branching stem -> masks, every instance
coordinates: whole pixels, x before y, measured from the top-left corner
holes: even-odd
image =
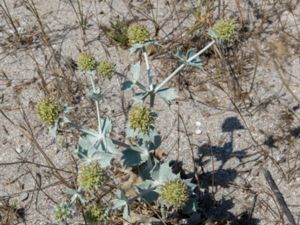
[[[100,110],[99,106],[99,102],[95,100],[94,99],[96,107],[96,111],[98,123],[98,131],[100,136],[102,135],[101,126]],[[96,88],[95,83],[93,77],[93,75],[89,73],[90,74],[88,74],[92,85],[93,91],[94,92],[96,92]]]
[[[147,73],[148,78],[148,82],[150,90],[151,92],[153,89],[153,82],[151,73],[151,69],[149,63],[147,52],[145,47],[143,47],[142,52],[143,50],[143,55],[145,60]]]
[[[187,65],[185,64],[180,65],[175,71],[174,71],[154,89],[154,92],[157,93],[157,91],[158,91],[179,72]],[[207,50],[212,46],[215,44],[215,40],[212,41],[205,47],[199,51],[199,52],[188,59],[187,62],[191,62],[193,60],[197,57],[199,56]]]

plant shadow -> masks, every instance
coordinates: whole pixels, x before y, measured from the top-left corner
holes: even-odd
[[[204,144],[198,147],[198,160],[196,160],[196,164],[202,168],[202,173],[198,175],[198,179],[201,183],[201,188],[205,190],[201,195],[199,206],[203,211],[202,213],[205,215],[206,219],[204,223],[202,222],[197,223],[193,222],[189,224],[207,224],[207,221],[212,221],[212,224],[216,224],[251,225],[255,225],[259,223],[258,219],[252,217],[252,213],[248,211],[245,211],[238,215],[234,215],[230,210],[234,207],[234,202],[232,198],[227,197],[217,201],[211,190],[218,188],[216,187],[228,188],[230,184],[234,182],[238,175],[236,168],[231,168],[230,165],[225,166],[228,161],[233,158],[237,158],[241,164],[247,156],[247,149],[235,150],[234,147],[234,132],[245,129],[237,117],[229,117],[224,120],[221,128],[223,133],[228,133],[229,137],[229,141],[225,142],[222,147],[209,144]],[[204,171],[203,167],[211,162],[213,166],[211,171]],[[213,162],[214,161],[218,162],[218,166],[214,167]]]

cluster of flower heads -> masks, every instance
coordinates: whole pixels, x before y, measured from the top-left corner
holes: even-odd
[[[212,37],[222,42],[226,42],[231,41],[234,37],[236,33],[236,28],[237,26],[234,20],[228,19],[224,20],[222,20],[218,22],[211,28],[210,33]]]
[[[183,181],[179,179],[174,179],[176,180],[171,180],[166,183],[162,186],[160,190],[161,194],[161,198],[164,203],[169,206],[171,206],[175,208],[180,208],[184,206],[187,202],[189,199],[189,191],[187,186]]]
[[[111,79],[114,73],[115,65],[113,62],[106,60],[98,62],[96,60],[94,56],[89,53],[84,52],[79,55],[78,62],[78,66],[81,71],[96,71],[98,75],[104,78],[106,78]]]
[[[36,108],[37,114],[38,114],[42,122],[49,126],[53,125],[55,122],[59,117],[61,110],[61,106],[54,100],[50,98],[47,98],[43,99],[38,102],[37,101]]]
[[[86,191],[91,191],[99,189],[104,183],[106,179],[105,171],[103,170],[98,162],[94,161],[87,164],[84,164],[80,166],[78,178],[78,183],[81,188]]]
[[[104,78],[111,79],[113,75],[114,71],[115,65],[113,62],[105,60],[106,61],[101,61],[98,65],[96,69],[97,73],[98,74],[102,77]]]
[[[143,44],[148,41],[149,41],[150,37],[150,33],[149,32],[144,25],[138,24],[137,23],[129,26],[127,32],[128,39],[131,45],[136,44]]]
[[[71,207],[65,203],[63,203],[58,205],[57,205],[55,209],[54,214],[55,220],[59,222],[63,222],[67,221],[67,219],[71,218],[73,213],[73,209],[69,208]]]
[[[146,134],[149,130],[152,126],[153,127],[154,118],[152,114],[150,109],[144,106],[134,106],[130,112],[129,114],[129,118],[130,128],[137,130],[144,134]]]
[[[168,181],[160,187],[160,198],[165,205],[178,209],[184,207],[190,199],[190,192],[186,183],[178,177],[177,179]],[[97,190],[102,187],[106,180],[106,174],[98,162],[94,161],[92,162],[83,164],[80,167],[77,181],[80,188],[87,192]],[[114,73],[115,64],[106,60],[98,63],[92,54],[86,53],[81,53],[78,60],[78,66],[81,71],[96,71],[96,73],[104,78],[111,79]],[[150,109],[145,106],[138,105],[133,107],[129,114],[129,120],[130,128],[145,134],[153,127],[154,117]],[[49,125],[53,124],[58,119],[61,109],[59,105],[53,99],[45,99],[37,103],[36,109],[42,121]],[[236,32],[236,23],[232,20],[224,20],[215,24],[210,31],[210,35],[221,43],[232,40]],[[128,40],[131,45],[138,44],[143,44],[150,40],[150,34],[146,27],[140,24],[131,24],[127,30],[127,36]],[[84,214],[85,220],[90,224],[97,224],[106,219],[105,211],[103,207],[94,204],[87,207]],[[66,204],[63,204],[58,206],[55,212],[55,218],[59,221],[65,221],[73,213]]]
[[[85,215],[86,222],[90,224],[100,224],[98,223],[106,219],[105,210],[101,206],[93,205],[88,207],[84,215]]]
[[[79,69],[83,71],[90,71],[95,70],[96,66],[97,66],[97,62],[95,58],[91,54],[84,52],[79,55],[78,64]]]

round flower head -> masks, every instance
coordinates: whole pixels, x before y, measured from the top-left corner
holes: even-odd
[[[129,116],[129,120],[130,126],[132,129],[136,129],[143,133],[144,134],[146,134],[149,129],[153,126],[154,118],[151,112],[151,110],[144,106],[136,106],[130,111]]]
[[[105,181],[105,171],[101,168],[99,163],[97,162],[90,162],[92,163],[82,165],[79,170],[78,181],[79,186],[84,190],[87,191],[91,191],[96,190],[102,186]]]
[[[103,208],[99,206],[93,205],[88,208],[85,213],[85,218],[87,222],[87,223],[92,224],[97,224],[102,221],[105,220],[105,212]]]
[[[96,69],[97,73],[104,78],[106,78],[111,79],[114,73],[114,69],[115,65],[113,62],[107,61],[101,61],[98,65]]]
[[[43,122],[47,125],[53,125],[55,121],[59,118],[59,116],[61,109],[58,103],[52,99],[48,98],[41,100],[38,103],[37,101],[36,108],[37,114],[38,114],[42,122]]]
[[[79,69],[83,71],[90,71],[95,70],[95,69],[97,65],[97,63],[95,59],[91,54],[87,53],[81,53],[79,56],[78,63]]]
[[[140,24],[133,24],[128,27],[127,34],[130,44],[142,44],[149,40],[150,36],[150,34],[146,27]]]
[[[55,209],[54,216],[56,221],[59,222],[63,222],[67,221],[68,218],[72,218],[71,217],[73,213],[73,211],[66,203],[62,203],[62,204],[57,205]]]
[[[169,181],[162,186],[160,190],[161,194],[161,198],[162,200],[166,205],[171,206],[176,208],[180,208],[184,206],[187,202],[189,199],[189,193],[187,185],[181,180],[180,179],[177,179]]]
[[[218,22],[211,28],[212,36],[223,42],[229,41],[232,40],[236,32],[236,24],[234,20],[226,19],[228,20],[223,20]]]

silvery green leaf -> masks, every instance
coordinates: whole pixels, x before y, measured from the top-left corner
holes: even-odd
[[[101,152],[97,154],[98,160],[99,163],[102,168],[106,168],[106,167],[110,166],[110,163],[114,156],[113,154],[102,152]]]
[[[119,199],[113,199],[112,202],[112,208],[113,210],[121,208],[127,204],[127,202],[123,200]]]
[[[181,49],[177,49],[175,56],[181,60],[185,60],[185,54],[184,53]]]
[[[219,39],[217,34],[212,30],[209,30],[208,33],[209,36],[211,36],[211,38],[215,40],[216,43],[222,47],[224,46],[223,42]]]
[[[134,85],[135,84],[131,81],[126,81],[122,83],[121,91],[122,90],[124,91],[132,89]]]
[[[142,44],[134,44],[129,50],[130,54],[132,54],[136,52],[138,50],[144,47],[144,45]]]
[[[102,93],[98,87],[95,91],[91,90],[88,91],[87,96],[93,100],[96,101],[100,101],[102,97]]]
[[[126,204],[123,210],[123,218],[128,221],[130,221],[131,220],[130,215],[130,213],[128,205]]]
[[[156,187],[153,182],[154,181],[148,180],[146,180],[142,183],[137,185],[136,187],[138,190],[142,199],[149,203],[151,203],[157,200],[160,194],[155,191]]]
[[[116,193],[117,198],[112,200],[112,208],[111,208],[112,210],[124,208],[122,207],[126,208],[127,207],[127,209],[126,210],[128,215],[129,215],[128,206],[127,206],[128,202],[128,199],[125,194],[124,191],[118,189]]]
[[[140,76],[140,61],[138,62],[132,66],[132,67],[133,81],[132,79],[133,83],[136,83],[138,80]]]
[[[106,135],[101,139],[100,140],[97,132],[93,130],[84,130],[87,132],[82,132],[79,139],[78,145],[75,152],[79,157],[81,159],[85,161],[92,161],[96,160],[99,161],[101,166],[105,168],[105,167],[109,166],[112,159],[115,155],[116,151],[113,144],[111,138],[110,140],[110,136]],[[105,132],[110,132],[111,128],[111,124],[109,120],[102,120],[106,123],[103,123],[103,127]]]
[[[161,142],[161,137],[154,128],[152,135],[150,136],[152,137],[148,147],[149,150],[154,150],[158,148],[160,146]]]
[[[87,158],[88,152],[87,150],[82,148],[78,145],[77,145],[74,150],[74,152],[81,160],[85,160],[83,159]]]
[[[144,180],[150,180],[152,179],[151,172],[155,164],[158,160],[154,159],[154,161],[152,157],[148,157],[150,158],[143,164],[139,166],[140,174],[140,175],[143,179]]]
[[[160,140],[158,136],[159,136],[159,135],[156,130],[155,128],[150,128],[147,133],[147,134],[141,136],[141,137],[146,144],[148,144],[145,146],[149,149],[151,149],[157,146],[157,148],[159,144],[160,146]]]
[[[83,196],[82,193],[82,192],[79,188],[78,190],[74,189],[73,189],[68,188],[64,190],[65,193],[72,196],[71,199],[71,204],[76,204],[77,200],[78,200],[83,204],[87,203],[86,202],[86,201]]]
[[[182,209],[185,214],[191,214],[197,212],[197,211],[199,208],[197,201],[197,198],[193,197],[190,197],[189,201],[186,204]]]
[[[108,137],[102,138],[106,140],[105,142],[106,144],[105,148],[107,152],[109,152],[113,154],[117,153],[117,150],[114,144],[113,143],[113,142],[111,138],[107,136]]]
[[[157,45],[159,45],[158,42],[157,42],[153,40],[150,40],[148,41],[143,44],[134,44],[129,50],[131,55],[132,54],[136,52],[136,51],[143,48],[146,48],[150,45],[154,45],[152,44]]]
[[[163,88],[165,89],[161,89],[157,91],[157,93],[169,106],[171,102],[171,101],[175,99],[177,95],[176,90],[173,88]]]
[[[163,184],[168,181],[171,180],[173,180],[179,177],[179,175],[174,174],[172,171],[172,169],[169,164],[169,161],[167,161],[161,164],[160,162],[156,163],[154,167],[151,172],[152,179],[157,183],[159,184]]]
[[[196,54],[197,54],[197,49],[196,48],[192,48],[188,50],[187,53],[187,57],[186,58],[188,59],[192,57]]]
[[[56,137],[56,133],[58,128],[58,124],[59,120],[58,122],[59,119],[57,120],[52,124],[54,125],[49,126],[49,133],[54,139],[55,141]]]
[[[186,54],[183,53],[183,51],[179,50],[178,49],[175,56],[180,59],[181,62],[185,64],[199,68],[203,67],[202,66],[202,62],[199,56],[198,56],[194,59],[191,61],[188,60],[196,54],[197,54],[197,49],[193,48],[192,48],[188,50]]]
[[[110,120],[107,118],[103,118],[105,119],[101,119],[102,131],[103,134],[108,134],[110,133],[112,129],[112,125]]]
[[[126,125],[125,131],[126,135],[126,138],[133,138],[137,139],[138,145],[148,149],[152,149],[159,144],[159,140],[157,136],[158,134],[155,128],[151,128],[145,133],[139,132],[139,130],[137,129],[133,129],[130,127],[130,123],[128,122]]]
[[[102,168],[106,168],[106,167],[110,166],[110,163],[114,156],[114,154],[105,152],[101,150],[101,151],[94,149],[96,148],[84,149],[80,147],[82,146],[78,146],[77,153],[78,157],[84,161],[88,162],[97,161],[99,162]]]
[[[147,91],[146,92],[136,93],[133,97],[134,100],[136,104],[141,103],[145,100],[145,98],[151,93]]]
[[[159,173],[161,165],[161,162],[157,160],[155,160],[154,163],[153,167],[150,172],[151,178],[154,180],[158,180],[159,178]]]
[[[192,178],[188,179],[181,180],[189,187],[189,188],[191,191],[192,193],[193,191],[197,186],[196,184],[192,183]]]
[[[147,161],[149,157],[149,153],[147,149],[138,147],[136,146],[130,146],[132,147],[125,150],[122,152],[123,154],[122,158],[124,166],[127,167],[137,166],[142,164]]]
[[[188,63],[189,65],[200,68],[202,67],[202,61],[198,55],[196,58],[189,62]],[[188,59],[192,57],[197,54],[197,49],[193,48],[192,48],[190,49],[189,49],[187,53],[187,57]]]
[[[97,139],[98,132],[97,134],[97,132],[93,130],[88,130],[86,129],[84,130],[88,132],[82,132],[80,135],[79,141],[78,143],[82,148],[86,149],[93,148],[95,143],[96,143]]]
[[[126,134],[126,138],[132,138],[137,137],[138,133],[138,131],[134,129],[131,128],[129,122],[126,124],[125,132]]]

